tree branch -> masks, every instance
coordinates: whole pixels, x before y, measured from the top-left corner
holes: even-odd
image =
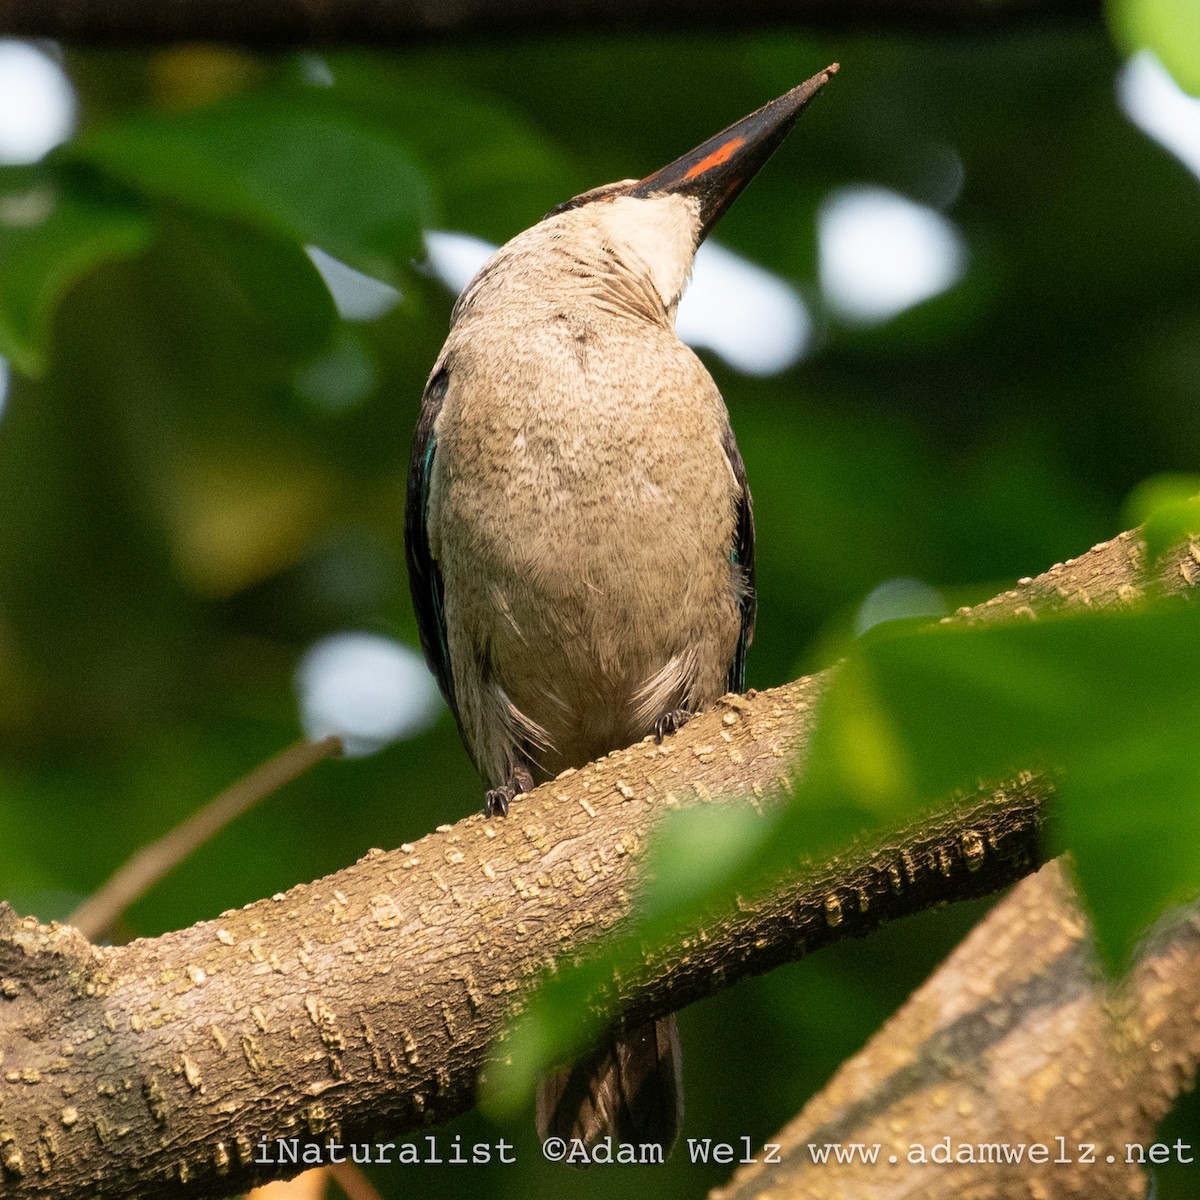
[[[45,37],[93,44],[104,42],[163,44],[181,41],[231,42],[241,46],[273,47],[330,44],[401,45],[436,39],[473,39],[509,36],[661,30],[743,30],[759,26],[824,27],[843,30],[864,25],[962,31],[1074,19],[1099,20],[1100,0],[750,0],[733,8],[716,0],[632,0],[617,4],[604,0],[390,0],[373,4],[360,0],[177,0],[166,4],[152,0],[0,0],[0,32],[8,36]]]
[[[646,741],[518,797],[506,822],[471,817],[388,854],[375,850],[347,870],[184,930],[118,947],[93,947],[75,929],[39,925],[0,908],[0,1179],[11,1197],[226,1195],[285,1170],[252,1163],[258,1140],[296,1136],[349,1141],[385,1127],[391,1134],[450,1118],[473,1104],[475,1077],[522,988],[567,949],[581,955],[628,924],[638,860],[662,809],[741,794],[761,803],[794,785],[790,775],[810,736],[822,675],[767,692],[727,698],[660,746]],[[896,916],[1008,884],[1035,867],[1046,780],[1028,774],[999,789],[971,796],[880,845],[858,845],[829,863],[801,867],[771,895],[728,914],[670,961],[652,962],[643,981],[618,983],[617,998],[635,1019],[660,1014],[839,938],[861,934]],[[1125,534],[959,617],[971,621],[1130,602],[1151,584],[1180,591],[1200,577],[1200,548],[1188,547],[1148,579],[1139,540]]]
[[[710,1200],[896,1200],[918,1195],[930,1200],[954,1200],[966,1196],[1013,1197],[1052,1196],[1064,1200],[1145,1196],[1147,1162],[1197,1160],[1200,1146],[1164,1146],[1150,1158],[1157,1125],[1195,1078],[1200,1054],[1200,1024],[1194,1012],[1200,993],[1200,905],[1167,916],[1147,941],[1125,980],[1116,985],[1099,969],[1086,916],[1062,865],[1053,862],[1022,883],[985,918],[933,976],[776,1138],[779,1162],[741,1168],[728,1185],[711,1193]],[[877,1147],[877,1160],[815,1161],[825,1145]]]

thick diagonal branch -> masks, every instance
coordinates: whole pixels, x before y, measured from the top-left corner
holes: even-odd
[[[252,1163],[257,1140],[298,1135],[347,1140],[384,1128],[391,1136],[469,1108],[486,1050],[525,984],[563,952],[583,953],[628,921],[638,861],[655,820],[667,807],[740,795],[764,798],[794,785],[790,775],[810,734],[821,676],[769,692],[727,699],[660,747],[646,741],[520,797],[506,822],[470,818],[392,853],[375,851],[347,870],[181,931],[119,947],[93,947],[74,931],[0,914],[0,1177],[7,1197],[231,1195],[266,1173]],[[1029,775],[971,798],[878,846],[862,845],[826,864],[801,865],[769,897],[731,913],[636,984],[623,984],[618,997],[636,1017],[663,1013],[823,944],[945,900],[981,894],[1017,879],[1036,865],[1044,782]],[[965,615],[972,620],[1134,600],[1146,584],[1139,541],[1126,534]],[[1182,589],[1200,573],[1200,551],[1191,548],[1164,568],[1167,585]]]
[[[743,1168],[709,1200],[897,1200],[918,1195],[928,1200],[1052,1196],[1059,1200],[1115,1200],[1147,1194],[1147,1167],[1154,1163],[1200,1163],[1197,1141],[1155,1144],[1157,1126],[1195,1079],[1200,1055],[1200,904],[1164,917],[1122,982],[1114,982],[1099,968],[1087,918],[1062,864],[1056,861],[1017,885],[898,1012],[773,1141],[772,1161]]]

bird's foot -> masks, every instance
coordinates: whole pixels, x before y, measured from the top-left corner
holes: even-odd
[[[499,787],[490,789],[485,793],[484,814],[487,818],[497,817],[507,817],[511,801],[517,793],[517,789],[506,783]]]
[[[686,709],[678,708],[666,712],[659,716],[655,723],[655,734],[656,742],[661,743],[666,735],[675,733],[685,725],[694,714]]]
[[[484,811],[485,817],[507,817],[511,801],[518,794],[532,790],[533,786],[533,778],[531,773],[525,766],[514,767],[505,783],[498,787],[489,789],[485,794]]]

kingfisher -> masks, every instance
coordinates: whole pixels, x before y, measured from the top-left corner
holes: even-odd
[[[803,109],[837,70],[836,63],[645,178],[599,186],[562,204],[492,254],[453,308],[449,333],[424,390],[408,475],[405,536],[410,584],[423,650],[486,788],[484,816],[503,818],[518,795],[561,773],[652,735],[661,740],[726,692],[741,692],[756,610],[753,514],[745,470],[718,387],[701,361],[675,334],[675,316],[700,243],[787,134]],[[539,1132],[591,1148],[603,1140],[673,1146],[683,1120],[679,1037],[673,1015],[633,1028],[617,1026],[588,1057],[544,1076],[537,1096]]]

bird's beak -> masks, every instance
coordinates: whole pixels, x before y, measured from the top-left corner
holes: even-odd
[[[626,194],[635,198],[674,193],[698,199],[700,224],[697,242],[702,240],[783,140],[804,108],[838,70],[838,64],[832,64],[824,70],[669,164],[633,185]]]

